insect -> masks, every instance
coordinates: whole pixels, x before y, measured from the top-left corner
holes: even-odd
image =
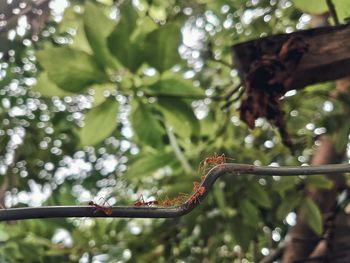
[[[165,199],[161,201],[163,207],[173,206],[172,205],[174,204],[173,200],[168,198],[167,196]]]
[[[214,155],[206,158],[201,162],[199,168],[199,172],[200,174],[204,174],[209,166],[213,166],[222,164],[226,163],[228,159],[232,160],[234,159],[226,157],[224,153],[220,155],[218,155],[215,151]],[[206,176],[202,176],[201,179],[204,180]]]
[[[100,199],[103,199],[104,201],[102,205],[96,204],[95,202],[91,201],[88,203],[89,205],[94,207],[94,208],[103,212],[107,215],[111,215],[112,213],[112,208],[105,199],[101,197]]]
[[[205,187],[201,186],[198,185],[198,187],[196,191],[189,199],[188,201],[188,205],[191,205],[193,203],[199,203],[200,201],[200,196],[204,195],[205,191],[206,191]]]
[[[173,201],[174,205],[180,205],[184,203],[190,196],[189,194],[185,193],[180,193],[177,197],[173,198]]]
[[[179,195],[175,197],[170,199],[171,198],[166,197],[165,199],[161,201],[162,206],[165,207],[180,205],[184,203],[189,197],[189,194],[184,193],[180,193]]]
[[[203,185],[202,187],[200,182],[194,182],[193,185],[194,185],[192,190],[193,194],[190,197],[188,201],[188,205],[191,205],[193,203],[199,203],[200,201],[199,197],[200,198],[205,193],[206,189]]]
[[[134,202],[134,206],[138,206],[136,207],[142,206],[146,206],[157,205],[160,203],[156,200],[152,201],[147,201],[147,203],[144,199],[143,195],[140,195],[140,196],[136,202]]]

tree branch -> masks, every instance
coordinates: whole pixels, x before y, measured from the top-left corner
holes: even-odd
[[[340,24],[339,21],[336,11],[335,7],[332,1],[333,0],[326,0],[326,1],[330,14],[332,17],[335,23],[335,25],[339,25]]]
[[[169,218],[182,216],[189,213],[203,201],[212,188],[216,180],[226,174],[234,175],[251,174],[263,176],[268,176],[277,175],[281,176],[310,175],[330,173],[339,173],[350,172],[350,164],[339,164],[316,166],[288,167],[270,167],[268,166],[262,167],[246,164],[227,163],[216,166],[210,170],[201,184],[206,190],[204,194],[199,196],[196,202],[189,202],[190,198],[180,206],[171,208],[153,207],[118,206],[112,207],[112,215],[107,215],[102,211],[97,210],[91,206],[60,206],[28,208],[13,208],[0,210],[0,221],[7,220],[18,220],[40,218],[78,217],[112,217],[135,218]]]

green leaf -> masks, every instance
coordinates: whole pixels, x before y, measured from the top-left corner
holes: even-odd
[[[267,191],[263,189],[263,187],[256,182],[254,182],[256,181],[252,182],[247,186],[247,190],[249,198],[250,199],[254,201],[260,206],[266,208],[271,208],[271,201],[268,194],[267,195]]]
[[[112,133],[115,129],[117,125],[116,118],[118,109],[118,105],[116,101],[112,100],[106,100],[105,102],[98,106],[92,109],[86,114],[85,119],[85,123],[84,127],[79,130],[80,141],[80,145],[84,146],[87,145],[94,145],[100,142]]]
[[[223,190],[220,186],[219,184],[214,184],[213,191],[214,197],[218,205],[220,210],[221,210],[222,215],[227,215],[227,209],[226,205],[225,196]]]
[[[41,72],[37,80],[37,84],[31,89],[35,92],[39,92],[43,97],[51,97],[55,96],[60,97],[76,95],[74,93],[61,89],[51,81],[49,79],[47,75],[47,72]]]
[[[0,229],[0,242],[6,242],[9,238],[9,236],[7,232],[2,229]]]
[[[115,90],[116,90],[116,85],[112,83],[107,83],[105,84],[96,84],[89,87],[89,88],[94,90],[94,107],[98,106],[99,105],[104,102],[104,101],[108,98],[104,96],[104,92],[107,91],[111,92]]]
[[[333,0],[336,10],[339,20],[342,21],[346,18],[349,18],[350,16],[350,1],[348,0]]]
[[[135,133],[139,140],[145,144],[150,146],[156,148],[160,147],[162,143],[162,135],[164,134],[164,130],[157,119],[156,120],[155,114],[151,113],[152,108],[145,104],[140,101],[138,101],[134,108],[132,116],[132,123]]]
[[[307,184],[317,188],[324,189],[330,189],[332,188],[334,184],[333,181],[326,177],[321,175],[317,176],[311,176],[307,177],[305,181],[306,181]]]
[[[113,59],[107,47],[107,38],[113,30],[115,23],[111,20],[106,17],[101,7],[91,2],[86,2],[85,7],[84,18],[84,27],[85,33],[95,57],[102,67],[108,65],[115,69],[117,68],[117,63]]]
[[[302,214],[310,228],[318,235],[321,235],[323,232],[323,223],[321,213],[318,206],[317,206],[313,200],[309,198],[305,198],[305,199],[302,203],[301,210]]]
[[[340,153],[344,152],[347,146],[347,140],[349,135],[350,127],[350,123],[348,122],[343,122],[341,125],[338,121],[338,129],[331,134],[331,138],[334,144],[335,149],[337,153]],[[341,114],[339,119],[340,119],[345,115]]]
[[[183,79],[183,77],[177,74],[169,72],[162,74],[162,75],[159,81],[152,85],[146,88],[147,92],[156,95],[163,95],[192,96],[190,95],[197,96],[204,96],[204,90],[199,87],[194,86],[192,81]]]
[[[237,217],[236,217],[231,220],[231,224],[229,224],[232,229],[232,232],[234,236],[236,242],[242,247],[243,251],[248,251],[250,243],[253,239],[256,234],[256,229],[248,226],[247,225],[243,223],[241,219]]]
[[[37,57],[40,64],[43,66],[47,73],[50,80],[66,91],[75,92],[80,92],[85,89],[89,85],[95,83],[100,83],[108,80],[108,77],[102,72],[100,70],[92,56],[82,51],[73,49],[66,46],[65,47],[55,48],[48,48],[37,53]]]
[[[127,177],[130,178],[139,178],[147,176],[161,168],[171,164],[176,158],[173,152],[164,152],[160,151],[154,154],[145,154],[141,155],[138,159],[130,164],[127,171]]]
[[[192,109],[188,104],[181,100],[167,99],[162,98],[158,100],[158,105],[166,120],[174,130],[174,132],[183,137],[188,138],[193,133],[199,133],[199,124],[198,120],[195,116]]]
[[[173,24],[167,24],[150,33],[146,38],[146,53],[147,61],[152,67],[156,68],[159,72],[163,72],[169,69],[173,66],[181,61],[178,51],[181,41],[180,26]]]
[[[328,11],[328,7],[325,0],[320,1],[320,0],[295,0],[293,1],[295,6],[300,9],[304,12],[312,14],[320,14],[324,13]],[[350,2],[347,0],[332,0],[333,3],[335,7],[337,15],[340,21],[344,20],[345,18],[350,17]]]
[[[75,33],[73,39],[73,43],[68,44],[71,48],[87,52],[87,53],[91,54],[92,52],[90,45],[86,37],[86,35],[84,29],[83,14],[82,14],[76,10],[74,5],[71,5],[65,10],[63,18],[61,22],[59,23],[58,28],[58,32],[61,34],[67,34],[67,32],[71,32],[73,29]]]
[[[290,190],[291,189],[295,188],[296,184],[299,179],[297,179],[293,177],[281,177],[280,180],[274,182],[273,186],[273,190],[278,192],[281,196],[284,196],[286,191]]]
[[[121,14],[121,18],[119,22],[113,31],[107,39],[108,47],[110,51],[118,60],[122,64],[133,72],[135,72],[143,62],[142,47],[142,42],[138,41],[133,42],[131,38],[136,27],[136,23],[138,18],[138,14],[134,9],[130,1],[126,1],[122,6],[120,10]]]
[[[281,199],[282,202],[277,209],[276,215],[278,219],[283,220],[287,215],[287,214],[291,212],[299,205],[301,198],[294,193],[290,194],[287,194],[285,198]]]
[[[312,14],[321,14],[327,11],[328,9],[327,5],[325,0],[306,0],[308,1],[302,0],[293,0],[295,7],[303,11],[304,12]]]
[[[239,205],[239,212],[242,214],[243,218],[243,222],[248,225],[252,226],[256,226],[258,225],[260,221],[259,216],[259,212],[258,210],[249,200],[245,199],[241,201]]]

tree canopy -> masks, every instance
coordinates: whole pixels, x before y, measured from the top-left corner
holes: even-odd
[[[349,102],[344,93],[336,94],[335,82],[322,83],[287,92],[283,97],[284,116],[290,136],[297,144],[293,153],[284,145],[276,127],[263,118],[255,119],[255,128],[251,129],[240,120],[239,109],[242,96],[246,95],[232,57],[232,45],[269,35],[307,29],[329,21],[327,1],[277,0],[216,0],[164,1],[156,0],[122,1],[44,0],[30,1],[14,0],[0,2],[0,204],[5,208],[30,206],[85,205],[92,200],[97,203],[102,196],[111,205],[133,205],[141,195],[147,200],[156,200],[192,191],[193,182],[202,180],[204,159],[216,153],[229,157],[228,162],[277,166],[309,164],[324,134],[330,137],[339,160],[348,163],[350,155],[348,147],[349,133]],[[190,214],[176,219],[108,219],[77,218],[31,220],[0,223],[0,255],[3,262],[207,262],[258,261],[269,255],[281,245],[299,214],[303,214],[310,229],[318,238],[325,233],[326,227],[319,204],[306,193],[312,189],[332,190],[335,182],[325,176],[305,177],[264,177],[249,175],[225,178],[216,184],[204,202]],[[346,0],[332,0],[340,23],[350,16],[350,2]]]

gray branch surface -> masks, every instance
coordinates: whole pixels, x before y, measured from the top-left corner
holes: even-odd
[[[291,176],[304,175],[306,176],[320,174],[330,174],[350,172],[350,164],[337,164],[317,166],[284,167],[257,166],[245,164],[227,163],[216,166],[209,171],[201,184],[206,190],[204,194],[198,197],[197,201],[192,203],[188,200],[180,206],[167,208],[161,207],[146,207],[124,206],[112,206],[112,215],[106,215],[103,211],[97,210],[91,206],[61,206],[14,208],[4,209],[0,210],[0,221],[11,220],[17,220],[41,218],[92,217],[106,217],[129,218],[170,218],[179,217],[188,214],[204,200],[206,196],[211,190],[216,180],[225,175],[230,176],[234,176],[246,174],[250,174],[264,176],[271,176],[275,175],[282,176]]]

